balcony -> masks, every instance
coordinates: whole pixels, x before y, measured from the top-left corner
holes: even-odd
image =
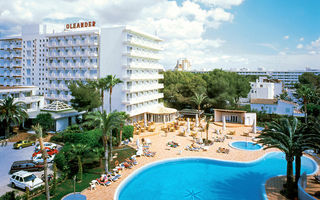
[[[163,74],[158,74],[142,73],[138,73],[140,74],[136,74],[124,75],[123,78],[129,80],[155,80],[162,79],[164,78]]]
[[[151,90],[161,89],[165,87],[163,86],[165,85],[157,83],[159,84],[147,84],[133,85],[123,89],[123,90],[131,93],[132,92],[146,91]]]
[[[160,45],[153,42],[144,40],[138,38],[134,38],[134,37],[129,39],[125,42],[132,45],[141,47],[146,48],[153,49],[151,50],[155,50],[159,51],[164,49],[160,46]]]
[[[161,57],[154,53],[148,52],[139,51],[135,50],[128,50],[130,51],[125,51],[124,54],[131,57],[136,57],[148,59],[157,60],[161,59]]]
[[[122,100],[122,103],[127,104],[135,104],[142,103],[144,102],[153,100],[163,98],[163,93],[159,93],[155,94],[151,94],[143,95],[137,97],[125,98]]]
[[[154,63],[140,62],[132,62],[128,63],[126,61],[123,65],[124,68],[133,69],[158,69],[162,70],[164,69],[162,65],[158,63]]]

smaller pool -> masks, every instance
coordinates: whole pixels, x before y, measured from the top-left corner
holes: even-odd
[[[67,195],[62,198],[62,200],[85,200],[87,199],[85,195],[83,195],[78,192],[74,193],[72,193]]]
[[[230,146],[237,149],[243,150],[247,150],[251,151],[258,150],[262,149],[262,146],[260,144],[256,144],[252,142],[242,141],[235,141],[237,142],[233,142],[229,143]]]

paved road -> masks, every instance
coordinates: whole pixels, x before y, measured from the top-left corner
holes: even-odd
[[[0,144],[0,163],[1,161],[0,168],[0,196],[4,194],[9,191],[13,190],[9,184],[9,180],[11,176],[9,173],[9,171],[13,162],[16,161],[23,160],[27,160],[31,159],[32,154],[34,151],[34,146],[27,147],[20,150],[13,149],[13,142],[8,142],[7,146],[3,147],[2,148]],[[35,176],[41,177],[41,174],[43,174],[43,172],[34,172]],[[48,173],[52,173],[51,169]],[[49,165],[49,169],[50,168],[53,166]]]

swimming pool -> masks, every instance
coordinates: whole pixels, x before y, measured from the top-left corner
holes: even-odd
[[[216,160],[207,158],[184,158],[172,159],[155,162],[143,167],[132,174],[120,184],[115,194],[114,199],[118,200],[139,200],[147,200],[151,199],[158,200],[182,200],[186,199],[203,200],[210,200],[214,199],[223,200],[251,200],[266,199],[264,185],[267,179],[276,176],[286,174],[286,164],[283,153],[279,152],[272,152],[257,160],[252,162],[236,162]],[[317,170],[317,166],[315,162],[308,158],[302,157],[302,172],[306,171],[309,175]]]
[[[253,151],[262,149],[262,146],[260,144],[256,144],[252,142],[242,141],[237,141],[229,143],[230,146],[234,148],[242,150],[246,150]]]

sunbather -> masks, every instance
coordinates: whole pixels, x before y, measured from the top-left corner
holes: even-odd
[[[102,185],[106,186],[111,184],[111,183],[108,179],[108,177],[104,174],[102,175],[101,176],[101,177],[96,179],[99,184]]]

